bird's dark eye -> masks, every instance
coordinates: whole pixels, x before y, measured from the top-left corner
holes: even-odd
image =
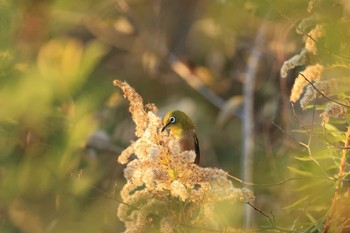
[[[176,120],[175,117],[173,117],[173,116],[169,118],[169,123],[174,124]]]

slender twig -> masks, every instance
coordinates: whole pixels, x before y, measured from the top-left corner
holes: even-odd
[[[311,149],[311,143],[313,136],[312,138],[314,128],[315,114],[316,104],[314,101],[313,107],[311,123],[311,127],[308,141],[307,147],[309,156],[312,160],[315,164],[316,163],[319,168],[321,168],[320,163],[312,156]],[[328,176],[327,173],[326,175]],[[323,171],[323,168],[322,169]]]
[[[227,178],[228,177],[237,181],[242,184],[249,186],[261,186],[265,187],[282,185],[283,184],[287,183],[291,181],[300,180],[305,180],[305,177],[294,177],[288,178],[286,179],[275,183],[263,184],[256,183],[246,182],[241,179],[236,177],[229,174],[227,174]],[[331,177],[319,177],[313,176],[315,177],[309,177],[307,178],[314,179],[319,179],[328,180],[333,182],[336,180]]]
[[[294,141],[298,144],[302,146],[305,146],[305,144],[299,141],[294,137],[286,132],[283,128],[273,121],[272,120],[272,124],[276,127],[284,134],[290,138],[290,139]]]
[[[308,150],[308,154],[310,158],[324,174],[326,177],[330,177],[324,169],[324,168],[320,166],[319,162],[313,157],[311,151],[310,144],[306,144],[300,143],[302,145]],[[309,139],[309,143],[311,142],[310,139],[312,137],[313,133],[302,125],[299,120],[297,116],[295,110],[293,102],[292,104],[291,102],[293,115],[296,121],[299,126],[299,127],[303,128],[307,133],[308,131]]]
[[[282,227],[276,226],[275,217],[271,211],[270,215],[266,214],[266,213],[255,206],[252,203],[248,202],[244,202],[249,206],[253,208],[253,209],[261,214],[266,217],[269,221],[271,225],[272,226],[261,226],[261,228],[268,229],[270,229],[274,231],[275,232],[286,232],[291,233],[296,231],[294,229],[293,231],[294,226],[292,229],[287,229]]]
[[[329,97],[316,87],[305,75],[300,72],[298,74],[302,76],[317,92],[325,98],[330,101],[338,104],[344,107],[349,108],[350,108],[350,106],[346,104],[340,102],[334,99]]]
[[[275,216],[272,211],[270,211],[270,215],[272,216],[273,223],[275,226],[276,222]]]
[[[263,211],[258,208],[254,205],[248,201],[249,202],[244,202],[249,206],[253,208],[253,209],[261,214],[266,217],[269,221],[271,225],[269,228],[271,229],[278,230],[280,232],[293,232],[293,230],[286,229],[278,226],[276,226],[275,221],[275,217],[271,212],[271,216],[267,214]],[[265,228],[267,228],[266,226]]]
[[[263,215],[267,218],[268,218],[268,219],[272,226],[275,226],[274,222],[273,222],[271,217],[267,214],[261,210],[259,209],[251,203],[249,201],[245,202],[245,203],[250,206],[255,210],[262,214]]]

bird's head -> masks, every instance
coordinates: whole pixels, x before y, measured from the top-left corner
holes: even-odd
[[[187,130],[191,130],[195,129],[194,124],[190,117],[188,116],[183,112],[179,110],[172,110],[174,111],[169,111],[165,116],[163,120],[164,127],[162,129],[162,133],[165,129],[169,129],[171,134],[176,137],[181,137],[183,133],[187,131]]]

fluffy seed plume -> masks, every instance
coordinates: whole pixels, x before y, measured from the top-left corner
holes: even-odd
[[[326,108],[320,115],[320,116],[322,120],[322,125],[324,125],[328,123],[331,117],[332,118],[344,118],[347,111],[347,107],[346,109],[345,107],[333,102],[332,102],[328,104]]]
[[[288,74],[288,72],[298,66],[306,65],[308,56],[308,51],[304,49],[304,50],[301,51],[300,54],[295,55],[291,58],[283,63],[283,64],[280,71],[281,75],[282,78],[286,78]]]
[[[126,82],[122,82],[118,80],[114,80],[112,85],[120,87],[123,91],[124,95],[128,100],[130,104],[129,110],[132,114],[132,118],[136,125],[136,129],[135,134],[138,138],[139,137],[143,134],[148,122],[147,115],[145,108],[143,105],[143,101],[142,97],[129,86]],[[155,112],[157,111],[157,110],[155,106],[150,104],[150,105],[145,106]]]
[[[319,93],[319,91],[323,93],[324,95],[328,95],[331,94],[334,89],[334,82],[326,80],[327,81],[323,81],[319,80],[314,83],[313,86],[309,84],[307,85],[306,90],[303,96],[300,100],[300,106],[304,109],[314,100],[321,96]],[[317,87],[317,91],[316,89]]]
[[[317,6],[318,3],[319,5],[320,0],[310,0],[308,4],[307,12],[310,13],[314,10],[315,6]]]
[[[324,26],[319,24],[318,24],[309,32],[305,42],[305,49],[309,51],[313,54],[317,54],[317,43],[316,43],[318,39],[322,37],[324,34]]]
[[[318,64],[315,65],[312,65],[308,66],[305,70],[300,73],[304,74],[302,75],[299,74],[294,83],[292,89],[290,97],[290,101],[294,103],[299,100],[302,93],[303,93],[304,87],[308,85],[309,84],[305,78],[306,77],[310,82],[314,82],[320,80],[321,76],[322,71],[323,73],[324,68],[322,65]]]
[[[253,193],[247,189],[235,188],[228,178],[228,173],[220,169],[214,168],[204,168],[194,164],[195,151],[180,151],[175,140],[171,136],[161,132],[162,124],[161,118],[155,114],[155,105],[150,109],[154,110],[146,112],[141,96],[126,83],[116,80],[114,84],[122,89],[125,97],[129,100],[130,104],[129,110],[136,125],[136,131],[137,140],[124,150],[118,158],[118,162],[126,165],[124,172],[126,183],[120,192],[123,202],[118,209],[118,218],[125,223],[126,232],[141,232],[151,228],[158,229],[162,232],[172,232],[168,230],[176,226],[184,228],[189,225],[196,226],[206,226],[211,227],[216,226],[212,217],[214,208],[205,208],[223,200],[240,201],[251,201],[255,199]],[[135,158],[131,159],[133,153]]]
[[[301,20],[301,21],[296,28],[296,33],[300,35],[305,35],[306,33],[306,32],[310,31],[311,28],[314,27],[315,23],[315,18],[314,16],[310,16],[310,17],[305,18]]]

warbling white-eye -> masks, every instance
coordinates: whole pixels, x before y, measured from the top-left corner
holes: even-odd
[[[162,133],[165,129],[169,129],[170,133],[179,143],[181,151],[193,150],[196,154],[196,157],[194,163],[198,165],[200,160],[200,154],[198,138],[197,138],[194,124],[190,117],[183,112],[179,110],[168,111],[163,120],[164,127],[162,129]]]

